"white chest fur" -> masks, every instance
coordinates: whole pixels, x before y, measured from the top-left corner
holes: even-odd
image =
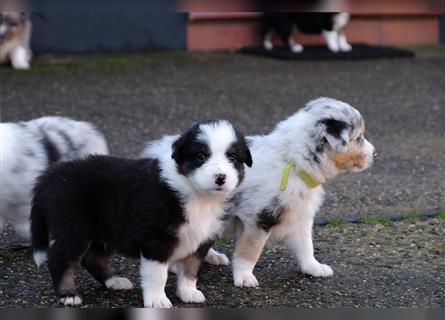
[[[224,200],[213,197],[194,197],[187,202],[185,206],[186,217],[187,221],[179,229],[178,234],[179,242],[169,261],[172,262],[179,260],[191,254],[197,250],[202,243],[209,239],[213,238],[221,231],[223,224],[220,218],[224,214],[223,201]]]

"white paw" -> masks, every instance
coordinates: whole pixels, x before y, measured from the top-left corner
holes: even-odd
[[[107,289],[118,290],[130,290],[134,288],[134,286],[131,281],[126,278],[122,277],[113,277],[105,281],[105,287],[106,285]]]
[[[154,294],[150,294],[144,295],[144,307],[149,308],[171,308],[172,304],[165,294],[166,293],[156,294],[152,293]]]
[[[226,265],[226,267],[230,263],[228,258],[225,254],[219,253],[215,251],[211,252],[209,250],[209,252],[205,257],[205,262],[209,263],[209,264],[217,266],[222,265]]]
[[[82,304],[82,300],[80,296],[76,295],[72,295],[64,297],[63,297],[59,299],[59,303],[64,305],[66,307],[73,306],[77,306]]]
[[[348,43],[342,43],[344,44],[340,45],[340,50],[344,52],[348,52],[352,50],[352,46]]]
[[[302,272],[311,275],[315,277],[329,277],[333,275],[334,273],[332,269],[328,265],[319,263],[320,262],[316,262],[308,266],[302,267]]]
[[[240,287],[255,287],[259,286],[259,283],[255,276],[250,272],[239,272],[234,274],[234,282],[235,286]]]
[[[266,39],[263,43],[263,47],[267,50],[272,50],[274,46],[273,45],[271,41],[267,40]]]
[[[184,303],[202,303],[205,301],[205,297],[203,293],[199,290],[194,288],[189,288],[191,289],[184,289],[178,290],[177,295]]]
[[[329,50],[336,53],[340,51],[340,49],[338,45],[331,44],[329,45],[328,43],[328,46]]]
[[[299,53],[303,51],[303,46],[300,44],[293,44],[290,48],[291,52],[295,53]]]
[[[25,61],[20,61],[22,62],[17,62],[13,64],[13,68],[17,70],[28,70],[30,67],[29,63]]]

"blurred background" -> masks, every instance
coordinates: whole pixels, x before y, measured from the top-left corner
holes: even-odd
[[[351,13],[351,21],[346,31],[349,41],[373,44],[386,45],[436,44],[445,42],[445,5],[443,0],[370,1],[333,1],[324,3],[320,1],[274,1],[274,6],[264,6],[265,1],[239,0],[218,1],[194,0],[168,1],[160,0],[143,1],[135,0],[124,3],[117,1],[74,2],[69,0],[43,0],[30,3],[33,24],[32,49],[37,53],[57,53],[121,51],[160,50],[208,51],[221,50],[234,50],[247,46],[259,44],[259,38],[257,32],[261,9],[265,7],[280,11],[288,11],[305,9],[314,11],[345,11]],[[303,34],[297,31],[296,37],[301,44],[318,44],[324,42],[320,36]]]

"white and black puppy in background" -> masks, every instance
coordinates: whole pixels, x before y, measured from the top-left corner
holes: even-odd
[[[31,22],[26,13],[22,12],[0,12],[0,63],[5,63],[10,62],[14,69],[29,69],[32,55],[30,46],[31,28]]]
[[[236,243],[233,258],[233,275],[235,285],[241,287],[256,287],[259,283],[253,274],[253,270],[268,239],[272,237],[284,240],[294,255],[303,272],[316,277],[332,276],[333,272],[329,266],[318,262],[314,255],[312,236],[312,228],[315,215],[322,202],[324,193],[322,184],[341,173],[363,171],[371,166],[376,155],[375,147],[364,137],[365,129],[364,120],[358,111],[347,103],[328,98],[319,98],[306,104],[304,108],[278,124],[269,135],[247,137],[254,161],[254,165],[246,171],[245,178],[231,201],[232,206],[229,211],[236,231]],[[210,249],[207,260],[212,262],[215,251]]]
[[[312,12],[298,13],[273,12],[269,13],[264,13],[261,19],[261,30],[260,30],[263,47],[268,50],[272,50],[274,46],[272,40],[274,34],[278,35],[285,44],[289,46],[290,50],[295,53],[303,52],[303,46],[295,41],[293,35],[295,26],[302,32],[310,34],[322,34],[325,39],[327,47],[333,52],[338,52],[340,51],[347,52],[352,50],[352,46],[348,43],[344,30],[348,23],[350,18],[350,14],[345,12],[335,13]]]
[[[32,189],[38,176],[51,165],[59,161],[71,160],[84,157],[90,154],[108,154],[108,148],[104,137],[93,124],[62,117],[44,117],[30,121],[13,123],[0,123],[0,134],[1,158],[0,173],[1,177],[0,200],[0,232],[9,220],[20,237],[29,238],[29,221],[31,205]]]
[[[116,276],[109,265],[108,258],[113,252],[140,259],[140,273],[145,307],[172,307],[165,293],[169,263],[178,265],[177,295],[182,301],[200,303],[205,300],[204,295],[196,288],[197,276],[201,261],[215,236],[219,233],[226,215],[225,206],[233,191],[244,178],[244,165],[252,166],[251,156],[243,136],[226,120],[210,120],[196,124],[179,137],[168,136],[151,144],[148,149],[159,157],[134,160],[102,156],[92,156],[87,159],[62,163],[52,167],[40,177],[36,186],[31,216],[32,243],[35,261],[39,265],[45,261],[48,252],[48,264],[54,286],[61,303],[67,306],[82,304],[74,283],[74,273],[79,263],[86,268],[96,280],[109,289],[124,290],[134,288],[130,280]]]

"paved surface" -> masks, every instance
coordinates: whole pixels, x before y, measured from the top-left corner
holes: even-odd
[[[299,270],[289,252],[279,244],[268,244],[256,268],[256,274],[261,286],[255,289],[237,288],[233,286],[230,269],[225,267],[204,266],[197,286],[205,293],[207,300],[205,306],[220,307],[268,307],[272,306],[329,307],[445,307],[445,231],[445,221],[437,219],[430,219],[426,221],[404,221],[385,226],[378,224],[349,224],[339,227],[328,226],[315,228],[315,246],[318,260],[331,265],[335,273],[333,277],[328,279],[321,279],[303,275]],[[0,307],[55,307],[57,304],[46,265],[40,269],[36,268],[32,260],[30,251],[26,249],[16,251],[0,250]],[[107,291],[82,269],[77,278],[77,283],[87,307],[142,307],[142,296],[140,286],[129,292],[117,292]],[[120,273],[136,283],[139,279],[137,262],[115,257],[113,264]],[[176,307],[199,306],[182,304],[175,296],[175,276],[170,275],[166,292]],[[225,242],[219,247],[228,253],[232,251],[232,244]]]
[[[183,53],[109,56],[41,57],[36,60],[31,72],[20,73],[3,67],[0,71],[0,99],[2,106],[2,121],[24,120],[46,115],[63,115],[94,122],[106,133],[113,154],[132,157],[137,156],[147,140],[157,138],[164,134],[180,132],[194,122],[207,118],[229,118],[247,134],[266,133],[274,127],[275,123],[293,113],[307,101],[319,96],[328,96],[347,101],[358,108],[366,119],[368,136],[375,144],[380,156],[374,167],[365,173],[345,175],[327,184],[327,200],[318,218],[350,218],[372,214],[386,214],[397,215],[409,212],[425,213],[445,211],[445,94],[443,82],[445,77],[445,49],[421,50],[421,57],[413,59],[362,61],[283,61],[237,54],[187,54]]]
[[[108,138],[112,153],[121,156],[136,157],[147,140],[183,130],[193,122],[206,118],[229,118],[247,134],[267,133],[280,120],[294,112],[307,101],[318,96],[330,96],[349,102],[361,111],[367,122],[368,136],[377,147],[379,158],[374,167],[365,173],[344,175],[327,184],[327,198],[318,218],[324,220],[333,218],[352,219],[378,214],[394,216],[416,213],[424,214],[445,212],[445,95],[443,82],[445,77],[445,49],[441,47],[418,50],[419,57],[415,59],[360,61],[282,61],[236,54],[188,54],[180,53],[158,54],[37,57],[31,72],[18,72],[0,66],[0,96],[2,121],[26,120],[45,115],[62,115],[95,122]],[[373,227],[357,224],[348,225],[344,233],[330,227],[316,228],[320,258],[332,264],[336,272],[334,279],[322,280],[302,276],[281,246],[272,246],[260,264],[258,274],[263,287],[256,290],[233,289],[227,268],[207,268],[201,281],[211,305],[224,306],[253,305],[346,306],[444,306],[443,224],[415,223],[413,229],[403,221],[377,232]],[[54,303],[47,270],[36,271],[28,250],[0,250],[0,305],[47,305]],[[110,293],[101,289],[89,278],[82,275],[80,283],[88,304],[96,306],[140,306],[140,290],[129,293]],[[132,279],[136,279],[136,265],[123,260],[115,260]],[[22,243],[13,236],[3,235],[0,239],[0,247],[10,247]]]

